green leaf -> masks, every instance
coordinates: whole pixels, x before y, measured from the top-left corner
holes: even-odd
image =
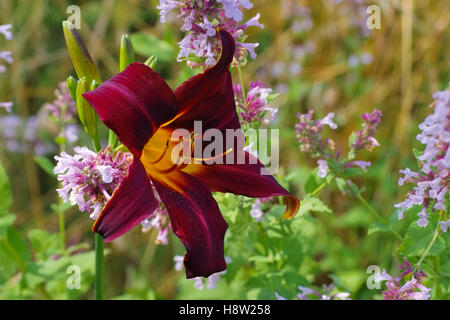
[[[6,172],[0,162],[0,216],[6,214],[10,210],[11,202],[12,204],[12,199],[9,180],[7,175]]]
[[[52,176],[55,176],[54,171],[53,173],[54,166],[53,164],[48,158],[39,156],[35,156],[34,159],[35,161],[39,166],[42,169],[47,173]]]
[[[313,197],[311,198],[306,198],[302,200],[300,204],[299,215],[302,215],[310,211],[332,213],[332,210],[325,205],[320,199]]]
[[[432,223],[431,219],[426,227],[422,227],[418,226],[416,221],[412,222],[409,227],[404,240],[402,244],[399,249],[399,251],[402,255],[411,256],[418,256],[424,253],[424,252],[430,243],[433,237],[434,232],[436,223]],[[427,255],[436,255],[441,253],[445,248],[445,242],[442,237],[438,237]]]
[[[28,237],[30,241],[32,246],[36,253],[41,253],[48,250],[57,250],[59,247],[58,234],[51,234],[43,230],[37,229],[33,229],[28,233]]]
[[[154,36],[146,33],[135,33],[130,36],[134,49],[138,54],[145,56],[156,56],[159,61],[168,62],[173,61],[176,57],[174,48],[169,44],[164,41],[160,40]]]
[[[269,103],[273,101],[278,98],[281,94],[279,93],[275,93],[273,94],[269,94],[267,97],[267,102],[269,102]]]
[[[16,261],[16,262],[22,270],[25,266],[26,261],[28,261],[30,257],[30,251],[25,240],[21,236],[19,232],[11,227],[9,227],[6,232],[1,242],[2,246],[11,258]]]
[[[381,232],[387,232],[391,231],[382,223],[380,222],[376,222],[372,224],[371,224],[368,229],[368,235],[369,235]]]
[[[304,189],[305,187],[305,192],[309,194],[316,190],[316,189],[319,185],[318,178],[316,174],[312,173],[308,178],[305,184]]]
[[[14,222],[16,218],[14,215],[7,215],[0,217],[0,239],[1,239],[8,229]]]

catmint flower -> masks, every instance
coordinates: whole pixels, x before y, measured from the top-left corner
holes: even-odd
[[[313,157],[329,156],[334,149],[334,142],[331,140],[322,140],[321,133],[324,125],[328,125],[332,129],[336,129],[337,125],[332,120],[334,113],[329,113],[325,118],[317,120],[313,119],[314,111],[310,109],[307,114],[298,113],[297,116],[300,120],[298,124],[296,124],[295,128],[301,151],[304,152],[311,153]]]
[[[48,103],[44,104],[44,108],[50,115],[56,119],[60,119],[63,115],[63,120],[67,122],[73,119],[73,117],[76,112],[76,103],[72,98],[68,90],[66,81],[61,81],[58,86],[58,90],[57,88],[54,93],[56,98],[52,103]]]
[[[6,25],[0,25],[0,34],[3,34],[6,38],[7,40],[11,40],[13,39],[13,35],[11,31],[12,27],[11,23]]]
[[[12,64],[13,62],[12,53],[9,51],[0,51],[0,61],[2,60],[6,62],[8,64]],[[0,73],[4,73],[6,71],[6,67],[4,65],[0,64]]]
[[[198,290],[204,290],[205,288],[205,280],[206,282],[206,289],[215,289],[217,286],[218,281],[220,280],[222,276],[226,274],[226,270],[220,272],[214,273],[205,279],[201,277],[196,277],[189,279],[193,281],[194,288]],[[173,259],[175,263],[174,267],[176,271],[181,271],[183,266],[184,260],[184,256],[175,255]],[[225,260],[227,264],[231,263],[232,259],[226,255]]]
[[[259,43],[249,43],[243,42],[246,37],[244,33],[247,28],[252,26],[263,28],[264,26],[259,23],[259,14],[242,24],[243,16],[242,9],[249,9],[254,5],[248,0],[180,0],[176,1],[166,0],[161,0],[157,7],[160,11],[160,19],[162,23],[167,22],[167,15],[175,9],[179,9],[179,13],[178,18],[184,21],[181,30],[187,32],[185,38],[179,42],[180,51],[178,57],[178,61],[185,59],[189,59],[190,54],[204,59],[204,65],[210,66],[215,64],[221,49],[217,31],[217,28],[228,31],[232,35],[236,42],[235,58],[238,62],[244,60],[248,52],[253,60],[256,56],[255,49]]]
[[[303,286],[298,286],[300,293],[296,296],[296,300],[350,300],[350,293],[344,292],[332,294],[331,293],[334,289],[334,283],[329,285],[322,285],[322,293],[316,290]],[[277,293],[275,293],[277,300],[288,300]]]
[[[318,164],[318,169],[317,176],[322,177],[320,178],[325,178],[328,172],[328,164],[326,160],[319,159],[317,162]]]
[[[363,123],[363,128],[356,133],[356,137],[355,141],[352,145],[352,148],[355,150],[365,149],[371,151],[375,147],[380,145],[374,137],[377,130],[378,125],[380,124],[381,120],[382,113],[378,109],[374,109],[371,113],[365,113],[362,115]]]
[[[398,210],[398,218],[401,219],[405,211],[417,205],[422,206],[422,210],[418,214],[418,225],[423,227],[427,225],[429,215],[441,211],[446,211],[445,200],[449,186],[449,181],[448,177],[450,165],[450,89],[446,89],[448,90],[435,93],[432,97],[435,99],[433,112],[419,125],[420,132],[417,136],[417,140],[426,146],[422,154],[417,156],[420,163],[420,167],[418,172],[414,172],[408,168],[399,171],[404,176],[399,178],[398,182],[399,186],[409,183],[414,184],[413,189],[406,195],[405,200],[394,205]],[[440,224],[442,231],[447,230],[446,224]]]
[[[440,221],[439,224],[442,231],[445,232],[450,228],[450,219],[446,221]]]
[[[235,100],[237,107],[242,110],[240,113],[242,121],[240,122],[247,124],[262,121],[266,124],[268,124],[276,120],[276,116],[278,109],[269,106],[269,96],[273,90],[269,88],[265,88],[261,82],[250,82],[250,89],[246,97],[246,101],[244,106],[242,94],[242,89],[241,85],[233,85]]]
[[[146,232],[153,228],[158,230],[158,234],[155,243],[158,244],[168,245],[168,234],[170,227],[169,219],[167,210],[163,203],[159,199],[156,192],[154,190],[155,197],[159,200],[160,206],[154,212],[151,217],[148,218],[141,222],[143,232]]]
[[[404,258],[404,263],[400,266],[401,274],[395,278],[390,275],[383,269],[383,273],[375,275],[374,281],[378,283],[386,281],[387,290],[382,292],[383,298],[385,300],[429,300],[431,289],[424,287],[423,282],[427,275],[422,271],[413,272],[413,268],[407,258]]]
[[[0,102],[0,108],[4,108],[8,113],[11,113],[12,111],[13,102]]]
[[[131,154],[120,152],[114,153],[111,148],[107,148],[96,153],[85,147],[75,147],[73,157],[65,152],[54,157],[57,162],[53,172],[58,175],[58,180],[62,182],[62,188],[56,190],[64,202],[70,201],[71,205],[78,205],[80,212],[86,211],[90,213],[90,218],[94,220],[98,218],[99,213],[114,191],[123,179],[128,173],[128,168],[132,160]]]

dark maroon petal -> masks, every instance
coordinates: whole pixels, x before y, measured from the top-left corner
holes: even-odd
[[[239,120],[236,110],[234,99],[231,76],[229,68],[232,61],[235,49],[235,43],[233,38],[227,31],[220,31],[220,35],[222,42],[222,53],[220,58],[216,65],[207,69],[202,73],[191,78],[179,86],[174,92],[178,106],[177,115],[174,121],[168,125],[172,128],[184,128],[193,131],[194,121],[202,121],[203,130],[211,128],[221,129],[225,128],[232,129],[240,128]]]
[[[292,218],[297,213],[299,206],[299,200],[282,187],[268,171],[261,162],[245,151],[241,151],[245,160],[242,164],[238,164],[236,157],[234,164],[190,165],[183,170],[192,176],[196,177],[209,186],[212,191],[223,192],[229,192],[238,195],[243,195],[248,197],[261,198],[276,196],[285,196],[287,207],[283,218]]]
[[[105,124],[117,134],[118,138],[135,156],[139,157],[141,151],[146,143],[160,125],[166,122],[174,117],[176,113],[176,102],[173,93],[169,87],[159,75],[146,65],[139,63],[133,63],[123,71],[102,84],[95,90],[86,93],[82,96],[87,99],[96,110],[100,118]]]
[[[173,231],[183,243],[187,250],[184,261],[187,278],[191,278],[200,276],[207,277],[214,273],[222,271],[226,269],[226,263],[224,257],[224,236],[227,228],[227,224],[223,218],[216,202],[212,196],[208,187],[200,181],[182,172],[174,172],[165,176],[162,181],[152,180],[161,199],[167,208]]]
[[[145,219],[149,217],[158,206],[159,204],[155,197],[145,170],[140,161],[135,158],[129,169],[128,175],[121,183],[115,191],[101,212],[93,227],[93,231],[100,233],[107,242],[111,241],[122,235]]]

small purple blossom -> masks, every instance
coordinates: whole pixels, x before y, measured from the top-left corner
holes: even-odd
[[[318,169],[317,176],[322,177],[320,178],[324,178],[327,176],[328,172],[328,164],[326,160],[320,159],[318,161],[317,159]]]
[[[193,281],[194,287],[198,290],[204,290],[205,288],[205,280],[206,282],[206,289],[212,290],[211,289],[216,289],[218,283],[222,276],[226,274],[226,270],[224,271],[215,273],[211,275],[205,279],[201,277],[196,277],[191,279],[189,279]],[[176,271],[181,271],[183,266],[184,260],[184,256],[175,255],[173,259],[175,263],[174,267]],[[231,263],[232,259],[230,257],[226,256],[225,255],[225,260],[227,264]]]
[[[160,199],[153,185],[152,187],[155,197],[159,202],[159,206],[152,215],[152,216],[148,218],[141,222],[143,232],[147,232],[151,229],[155,229],[158,230],[158,234],[155,243],[158,244],[168,245],[168,233],[171,228],[170,226],[168,213],[166,208],[163,203]]]
[[[176,1],[166,0],[161,0],[157,7],[160,11],[161,21],[163,23],[167,21],[167,15],[175,9],[179,9],[180,13],[178,19],[184,19],[184,23],[181,29],[187,33],[184,39],[179,42],[180,50],[177,60],[188,59],[191,54],[205,59],[204,64],[210,66],[215,64],[221,49],[218,37],[217,28],[228,31],[234,38],[236,42],[236,46],[235,57],[237,61],[244,60],[248,52],[253,60],[256,56],[255,49],[258,45],[257,43],[247,43],[243,42],[245,38],[244,31],[249,27],[255,26],[261,28],[265,27],[259,21],[259,14],[242,24],[243,14],[242,9],[249,9],[254,5],[248,0],[180,0]]]
[[[349,167],[358,167],[362,169],[363,171],[367,171],[367,167],[369,167],[371,166],[371,162],[366,161],[362,161],[356,160],[357,161],[352,161],[345,164],[344,167],[348,168]]]
[[[310,109],[307,114],[298,113],[299,123],[295,127],[296,132],[301,151],[304,152],[311,153],[313,157],[329,157],[334,149],[334,142],[331,140],[322,140],[321,132],[325,124],[336,130],[337,126],[332,120],[334,113],[329,113],[325,118],[317,120],[313,119],[314,111]]]
[[[0,34],[3,34],[6,38],[8,40],[12,40],[13,38],[13,34],[11,30],[12,29],[12,25],[11,24],[7,24],[5,25],[0,25]]]
[[[51,103],[46,103],[44,106],[45,109],[50,115],[59,120],[62,116],[65,122],[72,120],[74,115],[76,112],[76,103],[72,98],[68,90],[67,85],[65,81],[59,83],[58,88],[54,92],[56,99]]]
[[[298,286],[300,293],[296,296],[296,300],[350,300],[350,293],[344,292],[332,294],[331,293],[334,289],[334,284],[328,285],[322,285],[322,292],[303,286]],[[275,293],[277,300],[288,300],[277,293]]]
[[[249,124],[255,122],[263,121],[267,124],[276,120],[276,116],[278,109],[269,106],[269,96],[273,90],[265,87],[260,81],[250,83],[250,89],[246,97],[246,101],[244,106],[241,85],[233,85],[236,106],[242,110],[240,113],[243,123]]]
[[[355,150],[365,149],[370,151],[380,145],[374,137],[377,130],[378,125],[380,124],[381,120],[382,113],[378,109],[374,109],[371,113],[365,113],[362,115],[363,123],[363,128],[356,133],[356,137],[355,141],[352,145],[352,148]]]
[[[56,190],[64,202],[70,201],[71,205],[78,205],[80,212],[89,211],[91,219],[97,219],[101,210],[119,184],[128,173],[128,168],[132,160],[132,156],[128,153],[118,152],[116,154],[109,148],[100,151],[96,153],[85,147],[75,147],[73,157],[65,152],[54,157],[57,162],[53,172],[58,175],[58,179],[62,184],[62,188]]]
[[[401,274],[395,278],[390,275],[383,269],[382,273],[376,275],[374,281],[379,283],[383,281],[386,281],[387,290],[382,292],[383,298],[385,300],[429,300],[431,289],[424,286],[423,282],[427,275],[421,270],[414,272],[413,268],[407,258],[404,258],[404,263],[400,266]]]
[[[394,205],[398,209],[398,216],[400,220],[403,216],[405,211],[416,205],[422,206],[422,210],[418,213],[418,225],[424,227],[428,224],[428,219],[429,215],[437,211],[446,211],[445,200],[449,186],[450,150],[450,88],[445,91],[437,92],[432,96],[435,100],[433,112],[418,126],[421,131],[417,136],[417,140],[426,146],[423,153],[416,158],[420,161],[419,173],[412,171],[408,168],[399,172],[405,176],[399,178],[398,182],[399,186],[409,183],[416,185],[406,196],[405,200]],[[447,229],[440,224],[443,231]]]
[[[6,111],[6,112],[10,113],[12,112],[13,102],[0,102],[0,108],[4,108]]]

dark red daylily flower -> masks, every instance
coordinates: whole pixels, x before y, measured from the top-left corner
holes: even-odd
[[[187,277],[207,276],[226,269],[223,241],[227,225],[211,193],[215,191],[232,193],[249,197],[285,196],[287,207],[284,217],[293,218],[299,207],[299,201],[276,182],[272,175],[261,175],[260,170],[265,167],[245,151],[237,147],[229,151],[236,156],[245,156],[246,164],[206,164],[203,160],[199,163],[185,164],[173,163],[170,152],[175,145],[171,140],[171,133],[178,128],[194,131],[194,121],[202,121],[203,130],[214,128],[224,133],[226,129],[241,129],[234,100],[231,76],[229,69],[235,48],[234,40],[228,32],[220,31],[223,49],[221,57],[217,64],[183,83],[173,92],[160,76],[144,64],[134,63],[96,89],[83,95],[95,109],[103,122],[117,134],[118,138],[132,153],[134,159],[125,178],[107,203],[93,227],[93,231],[101,234],[107,242],[114,240],[151,215],[158,205],[151,188],[150,180],[168,211],[172,229],[185,246],[187,251],[184,261]]]

